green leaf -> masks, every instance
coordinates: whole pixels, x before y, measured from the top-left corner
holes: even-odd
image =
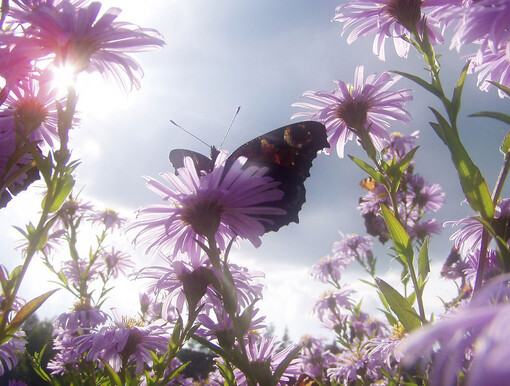
[[[421,284],[425,283],[428,277],[430,270],[428,251],[430,240],[430,238],[427,238],[422,245],[420,249],[419,257],[418,262],[419,277],[421,281]]]
[[[369,174],[375,181],[381,184],[386,186],[386,181],[383,175],[380,173],[370,165],[362,160],[350,155],[348,155],[351,160],[363,170]]]
[[[411,243],[408,235],[403,227],[388,207],[381,203],[381,210],[387,226],[389,230],[397,253],[407,265],[411,266],[413,262],[414,255]]]
[[[171,380],[175,378],[180,375],[181,372],[188,366],[190,362],[186,362],[170,372],[161,382],[160,384],[166,384]]]
[[[230,366],[228,366],[219,362],[216,362],[216,365],[219,371],[224,379],[225,383],[226,386],[237,386],[237,385],[234,374]]]
[[[506,114],[498,112],[485,111],[481,111],[481,112],[474,113],[469,115],[471,117],[486,117],[495,119],[502,122],[506,124],[510,124],[510,116]]]
[[[52,204],[49,210],[51,213],[55,212],[60,209],[60,208],[67,198],[71,192],[74,186],[75,182],[71,174],[69,174],[64,176],[62,180],[57,183],[57,192],[55,196]],[[44,207],[46,196],[42,204],[44,209]]]
[[[461,104],[461,97],[464,84],[467,76],[467,72],[470,64],[468,61],[462,70],[462,71],[456,86],[454,92],[450,106],[450,110],[449,113],[452,121],[455,121],[458,114],[460,110]]]
[[[499,83],[493,81],[489,81],[489,83],[490,83],[506,94],[509,98],[510,96],[510,88],[507,87]]]
[[[206,339],[196,335],[195,335],[191,338],[210,350],[223,357],[225,354],[224,350],[210,342]]]
[[[99,358],[101,362],[102,362],[111,382],[111,385],[119,386],[123,386],[123,382],[119,376],[113,369],[109,364],[109,363],[101,358]]]
[[[391,190],[393,193],[397,191],[400,185],[401,180],[403,175],[409,166],[413,159],[419,147],[416,147],[407,153],[405,157],[398,163],[391,174]]]
[[[395,314],[407,332],[410,332],[421,327],[420,317],[409,303],[405,297],[404,297],[390,285],[381,279],[379,278],[375,278],[377,285],[387,301],[391,309]]]
[[[486,219],[491,220],[494,216],[494,205],[487,184],[480,171],[471,159],[459,138],[458,133],[445,122],[443,117],[435,110],[431,108],[438,121],[440,126],[443,128],[444,140],[450,151],[452,159],[458,173],[462,189],[467,200],[472,208]]]
[[[280,380],[283,374],[292,361],[293,360],[297,357],[303,346],[304,345],[298,345],[292,350],[278,366],[273,374],[272,379],[272,385],[276,386]]]
[[[395,73],[404,77],[416,83],[435,95],[439,98],[443,97],[441,90],[437,89],[434,85],[429,83],[425,80],[417,76],[405,72],[393,70],[391,72]]]
[[[506,155],[509,153],[510,149],[510,132],[508,132],[502,144],[500,149],[502,153]]]
[[[55,289],[37,297],[33,299],[27,303],[21,308],[8,326],[9,327],[5,330],[9,332],[7,333],[10,335],[17,331],[23,322],[39,308],[50,296],[59,289]]]

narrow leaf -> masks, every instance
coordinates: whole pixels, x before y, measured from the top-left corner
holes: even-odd
[[[59,289],[55,289],[37,297],[33,299],[24,305],[19,311],[13,319],[9,325],[9,330],[12,329],[17,330],[25,320],[37,310],[50,296]]]
[[[461,101],[461,97],[464,84],[467,76],[467,72],[470,64],[468,61],[462,70],[462,71],[456,86],[454,92],[450,106],[450,110],[449,112],[451,117],[455,121],[459,111],[460,111]]]
[[[440,90],[437,89],[434,85],[429,83],[425,80],[417,76],[405,72],[393,70],[391,72],[395,73],[404,77],[416,83],[441,99],[443,96]]]
[[[471,117],[486,117],[495,119],[500,121],[506,124],[510,124],[510,116],[506,114],[497,112],[483,111],[475,113],[468,115]]]
[[[304,345],[297,345],[285,358],[278,366],[273,374],[272,379],[272,385],[276,386],[280,380],[280,379],[287,368],[293,360],[297,357],[303,346]]]
[[[409,303],[405,297],[404,297],[390,285],[381,279],[376,277],[376,282],[380,290],[384,296],[392,310],[398,318],[398,319],[408,333],[420,327],[421,327],[420,317]]]
[[[502,153],[506,155],[509,153],[510,149],[510,131],[509,131],[506,136],[502,144],[500,149]]]
[[[387,226],[390,232],[396,251],[401,258],[410,266],[412,265],[414,255],[411,243],[408,235],[403,227],[388,207],[382,204],[381,205],[381,210]]]
[[[489,83],[490,83],[506,94],[509,98],[510,96],[510,88],[507,87],[499,83],[493,81],[489,81]]]
[[[418,262],[419,276],[420,277],[422,285],[427,279],[428,275],[430,271],[429,258],[428,251],[430,240],[430,238],[427,238],[421,247],[420,250]]]
[[[109,364],[109,363],[101,358],[99,358],[100,360],[103,364],[109,377],[111,384],[112,385],[119,386],[123,386],[123,382],[122,382],[120,377],[119,376],[113,369]]]
[[[386,181],[383,175],[380,173],[370,165],[362,160],[350,155],[349,154],[349,158],[357,165],[363,170],[367,173],[377,182],[383,185],[386,185]]]

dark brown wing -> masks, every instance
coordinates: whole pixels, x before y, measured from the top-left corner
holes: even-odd
[[[267,133],[248,142],[237,149],[228,157],[225,167],[225,173],[237,158],[243,156],[248,158],[246,166],[255,165],[261,167],[265,167],[269,169],[268,175],[282,184],[278,187],[284,192],[284,198],[275,205],[285,210],[288,214],[281,216],[273,216],[269,219],[275,224],[265,224],[265,232],[275,231],[291,222],[299,222],[298,213],[306,199],[304,182],[309,175],[311,166],[319,151],[329,146],[325,127],[320,123],[312,121],[306,121],[282,127]]]
[[[211,172],[215,163],[209,158],[199,153],[190,150],[182,149],[175,149],[170,152],[169,157],[170,161],[175,169],[177,175],[177,169],[184,167],[184,157],[190,157],[195,165],[197,172],[203,171],[207,172]]]
[[[311,377],[305,374],[301,374],[298,379],[291,379],[288,383],[289,386],[319,386],[319,383],[316,381]]]

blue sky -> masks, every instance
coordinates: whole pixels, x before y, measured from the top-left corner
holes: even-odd
[[[407,60],[397,58],[392,47],[387,45],[387,62],[381,62],[371,53],[372,38],[361,39],[348,46],[341,34],[341,24],[331,22],[338,1],[281,0],[233,1],[149,0],[145,2],[110,0],[103,2],[104,7],[117,6],[124,10],[118,19],[157,29],[168,43],[162,50],[136,55],[145,71],[141,89],[125,95],[115,84],[107,84],[98,77],[87,77],[79,90],[82,125],[73,134],[74,156],[83,160],[77,172],[78,184],[87,198],[130,215],[140,206],[157,202],[158,198],[145,188],[141,175],[157,176],[159,172],[169,170],[168,153],[172,148],[188,148],[208,154],[209,149],[171,124],[172,119],[211,145],[219,145],[237,106],[242,108],[223,147],[231,151],[250,139],[291,122],[289,116],[298,111],[291,106],[305,90],[333,90],[335,78],[352,83],[355,66],[365,65],[365,74],[396,69],[425,75],[423,63],[414,51]],[[356,208],[358,200],[363,193],[358,183],[367,176],[348,159],[340,159],[334,156],[317,158],[306,183],[307,200],[300,214],[301,221],[264,236],[262,245],[258,250],[245,243],[233,255],[236,262],[265,272],[267,289],[261,307],[280,333],[286,325],[295,340],[306,332],[317,335],[325,333],[310,314],[315,298],[323,289],[306,276],[311,266],[330,251],[333,242],[339,240],[338,232],[364,234],[363,221]],[[410,126],[395,125],[391,130],[409,134],[418,129],[420,133],[416,169],[427,181],[440,183],[446,193],[446,207],[436,216],[439,221],[461,218],[470,213],[469,207],[459,205],[463,198],[447,150],[427,124],[433,118],[427,105],[438,103],[418,89],[412,102],[406,105],[414,118]],[[504,104],[492,89],[488,94],[475,89],[476,78],[471,76],[468,81],[461,121],[461,135],[476,162],[485,174],[491,189],[496,179],[502,159],[498,148],[506,132],[503,126],[487,119],[467,118],[468,113],[483,110],[503,110]],[[17,237],[9,225],[22,225],[37,207],[33,188],[0,214],[2,245],[10,246]],[[433,241],[431,251],[435,264],[429,300],[435,312],[440,310],[437,296],[454,290],[438,277],[440,268],[449,251],[449,228]],[[463,63],[447,46],[442,48],[445,85],[454,85]],[[380,276],[398,282],[399,266],[387,256],[387,246],[377,248]],[[356,286],[367,307],[376,307],[375,296],[368,287],[358,284],[359,270],[351,269],[342,280]],[[44,267],[35,267],[24,289],[28,297],[40,294],[39,274]],[[60,294],[43,307],[42,314],[51,317],[62,311]],[[6,251],[5,262],[11,269],[20,259],[19,254]],[[345,152],[363,158],[361,148],[350,142]],[[139,249],[134,257],[140,265],[153,261]],[[403,79],[397,84],[399,88],[416,87]],[[119,303],[130,303],[124,297]]]

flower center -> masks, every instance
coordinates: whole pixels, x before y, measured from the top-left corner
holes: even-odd
[[[345,101],[338,105],[337,112],[337,116],[345,122],[348,127],[356,130],[362,128],[365,124],[367,120],[367,115],[369,107],[370,107],[367,101],[363,100],[357,100],[353,99],[348,101]]]
[[[206,236],[215,234],[219,226],[221,218],[221,214],[225,211],[225,207],[215,200],[205,200],[199,197],[190,197],[193,198],[184,204],[181,218],[184,223],[192,227],[195,232],[200,235]]]
[[[414,31],[421,17],[421,5],[424,0],[391,0],[386,7],[387,12],[391,17],[395,18],[397,22],[405,27],[410,31]]]
[[[24,129],[25,130],[24,135],[28,136],[38,128],[45,120],[48,114],[48,112],[44,105],[34,98],[30,97],[22,99],[18,103],[15,111],[15,115]]]

